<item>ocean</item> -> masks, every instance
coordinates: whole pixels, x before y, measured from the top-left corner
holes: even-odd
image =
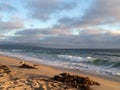
[[[29,61],[33,61],[39,63],[47,65],[54,66],[62,68],[70,69],[74,70],[78,70],[83,71],[89,73],[94,73],[100,75],[107,75],[115,77],[120,77],[120,50],[118,49],[47,49],[43,48],[37,49],[32,48],[26,49],[28,48],[20,49],[16,49],[10,48],[8,49],[0,49],[0,54],[12,57],[18,58]]]

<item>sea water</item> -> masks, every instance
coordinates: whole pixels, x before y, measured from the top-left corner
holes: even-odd
[[[94,73],[102,75],[108,75],[116,77],[120,77],[120,50],[118,49],[31,49],[33,48],[29,49],[25,48],[27,49],[0,49],[0,54],[1,54],[13,57],[22,59],[24,60],[33,61],[44,64],[48,65],[55,66],[68,69],[79,70],[90,73]]]

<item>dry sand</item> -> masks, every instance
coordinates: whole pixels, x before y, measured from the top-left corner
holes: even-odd
[[[18,59],[4,56],[0,56],[0,63],[1,65],[5,65],[9,67],[11,71],[12,71],[10,75],[6,74],[5,72],[1,78],[0,76],[0,90],[77,90],[75,89],[74,89],[63,84],[63,83],[55,81],[51,81],[47,79],[55,75],[57,75],[61,73],[66,72],[73,74],[79,74],[69,70],[65,70],[45,65],[39,64],[38,69],[30,69],[18,68],[19,65],[20,67],[20,63],[18,63],[22,60]],[[86,74],[81,73],[81,74],[78,75],[82,76],[86,76],[95,81],[99,82],[102,85],[98,86],[92,86],[92,89],[95,90],[120,90],[120,82],[117,82],[109,80],[104,79],[99,77],[93,76]],[[36,63],[26,62],[32,65]],[[1,73],[2,71],[0,70],[0,74],[3,74]]]

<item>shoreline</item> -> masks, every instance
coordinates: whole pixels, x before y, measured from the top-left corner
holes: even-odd
[[[90,77],[90,79],[97,81],[101,83],[101,84],[100,88],[99,86],[95,86],[91,87],[94,89],[92,90],[120,90],[119,83],[120,85],[120,82],[119,81],[109,80],[105,79],[105,78],[100,76],[100,77],[97,75],[92,75],[81,71],[80,70],[78,74],[77,70],[74,70],[74,71],[70,69],[61,68],[47,65],[41,64],[36,62],[26,61],[24,61],[30,63],[35,64],[39,64],[40,66],[40,71],[36,70],[32,70],[20,69],[16,69],[16,65],[17,66],[19,65],[19,61],[21,61],[21,59],[17,58],[15,58],[3,55],[0,55],[0,64],[8,65],[9,66],[13,69],[17,71],[24,72],[24,73],[30,75],[28,74],[35,75],[33,74],[45,77],[53,77],[51,76],[56,75],[60,73],[67,72],[72,74],[76,74],[81,76]]]
[[[23,61],[28,62],[35,64],[40,64],[38,65],[46,66],[54,68],[57,68],[58,70],[67,71],[78,74],[79,74],[83,73],[81,74],[86,76],[87,75],[93,77],[95,76],[96,77],[108,80],[118,82],[120,82],[120,77],[118,77],[110,75],[105,75],[94,73],[86,72],[82,70],[76,69],[72,69],[61,67],[54,66],[47,64],[42,63],[35,61],[31,61],[24,59],[22,59],[18,57],[11,56],[0,54],[0,56],[4,56],[10,58],[15,58],[15,59]]]

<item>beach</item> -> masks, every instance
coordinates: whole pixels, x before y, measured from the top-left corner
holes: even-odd
[[[40,63],[38,69],[33,69],[17,68],[21,65],[20,64],[19,62],[22,60],[15,58],[13,58],[5,56],[0,56],[0,63],[1,65],[5,65],[9,67],[12,72],[11,72],[13,75],[13,81],[15,78],[19,78],[24,81],[21,81],[23,86],[20,87],[19,84],[17,87],[16,84],[15,84],[11,84],[10,82],[8,83],[7,77],[6,80],[6,85],[4,82],[3,84],[1,83],[1,87],[5,87],[0,90],[6,90],[5,88],[9,87],[10,88],[11,86],[11,89],[7,89],[10,90],[26,90],[26,89],[23,88],[28,88],[27,90],[28,90],[31,88],[29,87],[25,86],[23,82],[24,82],[28,82],[24,80],[28,79],[26,80],[30,81],[28,80],[32,78],[40,79],[41,83],[44,83],[42,84],[46,89],[47,90],[54,90],[54,87],[55,85],[56,88],[55,90],[64,90],[64,87],[66,86],[61,86],[61,82],[60,84],[59,82],[52,86],[53,82],[51,82],[52,84],[51,83],[51,88],[47,89],[48,85],[49,86],[46,82],[50,82],[46,80],[46,81],[42,79],[49,78],[50,78],[61,73],[65,73],[64,72],[76,75],[77,74],[78,76],[78,73],[68,70],[64,69],[65,70],[57,68],[41,64]],[[79,75],[81,76],[88,77],[93,80],[98,82],[101,84],[98,86],[94,85],[90,87],[94,90],[120,90],[120,82],[108,80],[95,76],[92,76],[88,74],[85,74],[81,72]],[[37,64],[34,62],[28,62],[26,63],[33,64]],[[74,90],[74,89],[70,87],[70,88],[67,89],[69,90]],[[37,84],[39,84],[36,81],[34,82]],[[1,79],[0,83],[1,82],[2,82],[3,79]],[[32,83],[34,81],[33,79]],[[14,89],[13,87],[15,85]],[[38,89],[33,89],[36,90]],[[18,82],[20,82],[19,80]]]

